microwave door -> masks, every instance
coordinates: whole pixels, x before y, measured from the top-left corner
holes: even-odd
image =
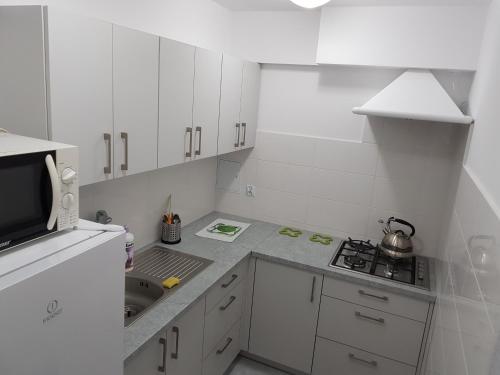
[[[0,158],[0,251],[55,231],[57,227],[53,214],[53,201],[54,195],[51,177],[55,169],[55,152],[41,152],[37,153],[16,155]],[[53,168],[51,172],[48,160],[50,156]],[[56,199],[59,191],[57,188]]]

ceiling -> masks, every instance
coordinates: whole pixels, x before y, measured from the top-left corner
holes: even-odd
[[[442,5],[476,5],[489,3],[491,0],[332,0],[329,5],[373,6],[388,5],[398,5],[402,6],[421,5],[437,6]],[[288,0],[213,0],[228,9],[236,11],[292,11],[303,10],[303,8],[297,6]]]

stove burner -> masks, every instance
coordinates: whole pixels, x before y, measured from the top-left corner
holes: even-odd
[[[394,259],[384,254],[377,245],[372,244],[370,241],[356,240],[349,238],[340,244],[338,249],[329,265],[332,267],[337,267],[390,280],[397,282],[413,285],[425,289],[429,289],[429,262],[425,257],[415,256],[404,259]]]
[[[376,249],[376,248],[377,247],[372,244],[371,244],[370,240],[366,241],[360,240],[353,240],[353,239],[349,237],[347,243],[353,250],[359,252],[364,253]]]
[[[358,255],[352,255],[350,256],[345,256],[344,259],[344,263],[348,266],[352,268],[364,268],[366,264],[366,260],[365,260]]]

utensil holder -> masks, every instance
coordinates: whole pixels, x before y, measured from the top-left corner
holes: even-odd
[[[161,223],[162,227],[162,232],[161,241],[166,244],[176,244],[181,242],[181,222],[179,221],[180,222],[174,224],[170,224],[163,222]]]

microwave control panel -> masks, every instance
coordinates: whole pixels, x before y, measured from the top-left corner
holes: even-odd
[[[77,225],[79,217],[79,189],[78,166],[78,147],[67,147],[69,148],[58,149],[56,152],[56,164],[60,182],[60,199],[58,219],[57,222],[58,230],[69,228]]]

